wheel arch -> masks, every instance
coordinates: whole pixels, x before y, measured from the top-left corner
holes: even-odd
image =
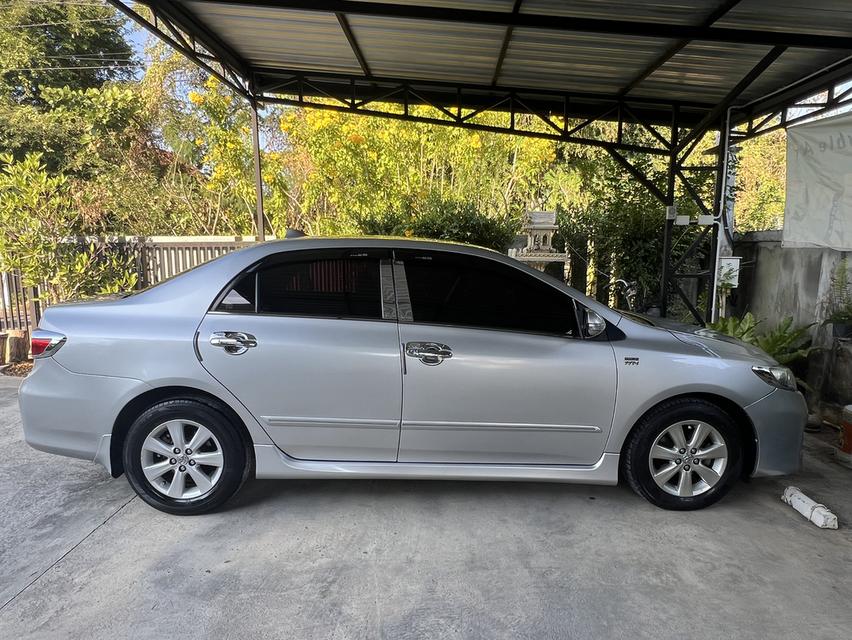
[[[707,392],[689,392],[662,399],[647,409],[634,423],[621,444],[620,453],[623,460],[625,450],[638,426],[645,417],[661,405],[673,400],[690,399],[703,400],[715,405],[729,414],[735,421],[741,433],[741,442],[743,459],[742,470],[742,478],[750,477],[755,467],[757,459],[757,438],[756,431],[752,422],[746,411],[736,402],[724,396]]]
[[[253,441],[246,425],[237,412],[221,399],[208,392],[193,387],[173,385],[150,389],[134,397],[121,410],[114,421],[110,443],[110,455],[111,475],[118,478],[124,471],[122,451],[127,434],[133,422],[140,414],[153,405],[166,400],[185,399],[194,400],[205,403],[222,412],[236,427],[248,452],[253,453]],[[254,466],[254,455],[250,456]]]

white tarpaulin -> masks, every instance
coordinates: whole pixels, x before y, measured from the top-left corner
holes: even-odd
[[[786,200],[783,233],[783,246],[826,247],[846,251],[852,250],[852,114],[841,115],[788,129]]]

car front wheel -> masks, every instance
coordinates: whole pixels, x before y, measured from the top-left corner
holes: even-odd
[[[164,512],[179,515],[195,515],[215,509],[231,497],[245,481],[250,464],[245,446],[239,434],[227,417],[211,406],[196,400],[176,399],[161,402],[147,409],[132,424],[126,438],[123,455],[126,474],[132,487],[145,502]]]
[[[690,510],[703,508],[714,503],[724,496],[741,472],[741,450],[738,427],[732,417],[718,406],[704,400],[683,398],[661,404],[644,417],[633,431],[624,451],[624,473],[633,490],[660,508],[676,510]]]

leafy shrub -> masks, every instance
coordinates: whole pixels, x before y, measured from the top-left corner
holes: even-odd
[[[807,357],[814,347],[808,346],[810,339],[808,331],[814,324],[793,327],[793,317],[787,317],[776,328],[765,333],[757,335],[754,343],[782,365],[788,365]]]
[[[829,306],[829,315],[825,323],[842,324],[852,324],[852,287],[849,282],[848,261],[846,257],[843,257],[836,267],[831,279],[831,284]]]
[[[519,225],[517,220],[489,216],[479,211],[477,207],[470,203],[434,198],[426,201],[422,207],[411,209],[408,214],[391,214],[381,218],[369,217],[358,220],[358,225],[361,232],[370,235],[391,235],[456,241],[490,248],[499,251],[505,251],[516,235]]]
[[[742,318],[731,317],[725,318],[720,318],[717,322],[708,324],[709,328],[751,344],[755,344],[755,330],[759,323],[751,312],[745,314]]]
[[[758,347],[768,354],[782,365],[789,365],[807,357],[814,347],[809,346],[810,339],[808,332],[813,324],[798,326],[793,326],[793,317],[788,317],[781,321],[776,328],[763,332],[757,332],[758,327],[761,323],[751,313],[747,313],[741,318],[725,318],[709,325],[710,328]]]
[[[62,301],[81,296],[111,293],[132,288],[136,282],[136,275],[131,256],[113,250],[103,243],[94,243],[83,247],[64,239],[81,232],[80,214],[73,205],[66,177],[62,174],[50,175],[37,154],[31,154],[16,162],[10,155],[0,155],[0,227],[4,230],[0,237],[0,271],[20,270],[25,286],[47,286],[42,294],[46,302]]]

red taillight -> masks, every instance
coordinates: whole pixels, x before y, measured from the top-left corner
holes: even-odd
[[[33,337],[31,340],[31,353],[33,357],[41,355],[45,352],[50,345],[52,340],[49,338],[37,338]]]
[[[33,331],[31,338],[31,354],[33,358],[48,357],[54,354],[66,341],[66,337],[62,334],[41,329],[37,329]]]

